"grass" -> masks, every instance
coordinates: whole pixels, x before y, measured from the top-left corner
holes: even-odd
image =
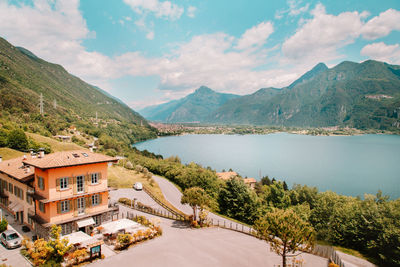
[[[339,246],[333,246],[336,250],[344,253],[350,255],[363,259],[372,263],[377,264],[377,263],[376,259],[374,259],[365,255],[360,252],[356,250],[343,247]]]
[[[61,142],[52,138],[43,136],[38,134],[30,133],[26,133],[27,135],[36,141],[42,143],[46,143],[50,145],[53,152],[65,151],[74,150],[79,150],[84,149],[84,148],[74,143],[70,142]]]
[[[0,148],[0,155],[1,155],[3,160],[7,160],[22,156],[26,153],[24,153],[13,149],[7,148]]]
[[[150,190],[153,195],[155,196],[167,206],[178,213],[183,213],[165,199],[163,194],[160,188],[155,181],[152,186],[149,180],[143,176],[144,175],[133,170],[129,170],[121,166],[116,166],[112,166],[108,168],[108,186],[116,188],[132,188],[133,184],[137,182],[141,182],[146,188]]]

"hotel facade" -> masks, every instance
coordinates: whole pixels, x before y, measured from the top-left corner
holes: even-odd
[[[107,169],[109,164],[116,163],[117,159],[100,154],[84,150],[59,152],[46,155],[42,151],[37,155],[31,155],[0,162],[0,205],[12,213],[17,221],[30,227],[38,237],[48,238],[50,227],[54,224],[61,226],[63,235],[78,231],[82,231],[89,234],[94,227],[114,219],[118,218],[118,207],[111,206],[108,202]]]

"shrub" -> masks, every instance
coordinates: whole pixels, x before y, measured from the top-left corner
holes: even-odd
[[[8,224],[7,220],[4,218],[0,221],[0,233],[6,230],[7,230]]]
[[[129,161],[125,164],[125,168],[129,169],[133,169],[133,164]]]
[[[133,240],[133,239],[132,235],[127,233],[128,234],[118,234],[117,239],[117,248],[119,249],[123,249],[132,244]]]

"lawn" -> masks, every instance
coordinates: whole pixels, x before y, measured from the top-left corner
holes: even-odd
[[[23,156],[25,153],[12,149],[8,148],[3,147],[5,148],[0,148],[0,157],[1,155],[3,160],[7,160],[18,157]]]
[[[79,150],[84,149],[84,148],[74,143],[70,142],[61,142],[52,138],[43,136],[38,134],[30,133],[26,133],[26,134],[37,142],[46,143],[50,145],[53,152],[65,151],[74,150]]]
[[[182,213],[178,210],[164,198],[164,196],[160,188],[155,181],[151,186],[150,180],[144,178],[143,173],[138,173],[133,170],[129,170],[123,167],[119,166],[113,166],[108,168],[108,186],[116,188],[131,188],[135,182],[140,182],[149,189],[152,193],[154,195],[161,201],[166,205],[179,213]]]

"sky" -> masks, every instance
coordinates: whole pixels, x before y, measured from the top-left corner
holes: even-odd
[[[216,91],[243,95],[252,93],[263,87],[285,87],[321,61],[331,67],[345,60],[361,62],[370,58],[394,64],[400,64],[400,0],[321,0],[317,1],[295,0],[84,0],[0,0],[0,36],[16,46],[22,46],[45,60],[62,65],[67,71],[119,98],[135,110],[140,110],[146,106],[159,104],[185,96],[203,85]]]

